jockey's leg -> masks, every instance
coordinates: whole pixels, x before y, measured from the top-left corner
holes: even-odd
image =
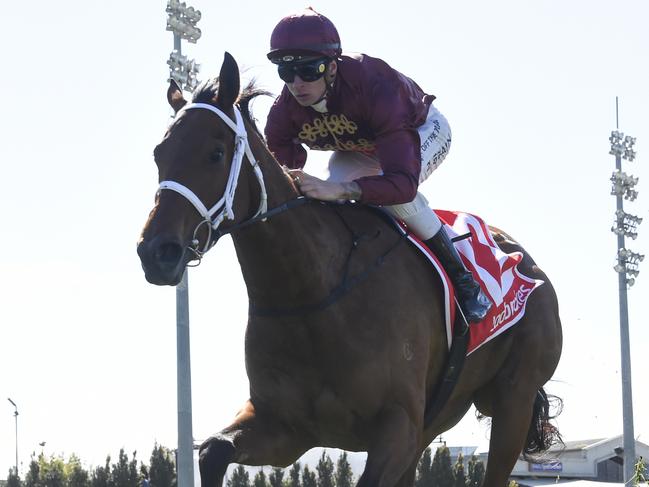
[[[433,211],[429,208],[428,203],[422,195],[418,194],[414,201],[405,205],[397,205],[392,212],[403,220],[433,252],[440,260],[452,281],[457,293],[459,303],[468,322],[473,323],[482,321],[491,307],[491,303],[471,274],[464,266],[458,253],[441,223]],[[418,128],[421,144],[421,162],[420,183],[426,180],[445,159],[450,149],[452,138],[451,130],[447,120],[438,110],[435,106],[431,105],[425,122]]]
[[[393,487],[399,484],[400,479],[407,473],[417,459],[419,445],[422,428],[421,422],[411,418],[405,409],[398,405],[395,405],[383,412],[380,423],[377,427],[373,443],[369,446],[367,459],[364,471],[355,487]]]
[[[199,450],[199,465],[201,480],[201,487],[221,487],[229,463],[238,463],[246,465],[269,465],[285,467],[295,462],[302,454],[315,445],[307,437],[280,423],[271,417],[263,417],[257,414],[251,402],[247,401],[244,407],[237,415],[233,423],[223,430],[204,441]]]
[[[483,292],[471,273],[466,269],[455,247],[434,211],[429,208],[427,200],[420,192],[411,203],[386,207],[391,214],[405,222],[409,229],[420,238],[427,247],[437,256],[452,282],[457,294],[459,304],[468,322],[473,323],[481,321],[486,315],[491,306],[491,302]]]
[[[333,152],[330,158],[328,167],[329,173],[328,181],[339,182],[348,182],[362,177],[378,175],[382,173],[380,163],[375,159],[359,152]]]

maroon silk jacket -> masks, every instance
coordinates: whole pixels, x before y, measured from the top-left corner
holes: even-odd
[[[265,129],[268,147],[280,163],[292,168],[302,168],[306,162],[307,152],[302,144],[314,150],[362,152],[377,159],[382,167],[383,175],[356,179],[362,191],[361,202],[378,205],[391,205],[409,202],[414,199],[418,186],[421,163],[420,158],[420,139],[416,128],[423,124],[434,96],[425,94],[415,82],[392,68],[380,59],[361,54],[352,56],[344,55],[338,62],[337,74],[332,90],[327,97],[327,113],[319,113],[310,107],[302,107],[289,92],[286,85],[270,110]]]

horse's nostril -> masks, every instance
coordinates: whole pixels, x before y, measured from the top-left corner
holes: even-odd
[[[156,249],[154,257],[156,261],[160,264],[174,266],[179,262],[181,258],[183,253],[183,249],[179,244],[173,243],[163,243]]]

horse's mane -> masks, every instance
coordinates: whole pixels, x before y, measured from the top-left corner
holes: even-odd
[[[260,95],[272,96],[272,93],[256,86],[256,80],[252,79],[240,94],[236,103],[240,110],[244,120],[250,123],[262,140],[265,140],[257,126],[256,121],[250,109],[250,104],[254,98]],[[217,77],[201,82],[192,94],[192,103],[212,103],[218,92],[219,79]]]

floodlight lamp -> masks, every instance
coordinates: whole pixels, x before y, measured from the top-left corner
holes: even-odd
[[[186,18],[192,23],[194,24],[198,22],[201,18],[201,12],[197,10],[192,7],[188,7],[183,13]]]
[[[635,143],[637,138],[629,136],[625,136],[624,139],[624,145],[628,148],[630,149]]]
[[[625,267],[619,264],[617,264],[612,268],[618,273],[626,272],[625,271]]]
[[[183,24],[178,18],[174,17],[169,17],[167,20],[167,25],[166,30],[176,32],[182,30]]]
[[[187,62],[186,66],[186,70],[190,73],[198,73],[200,70],[200,64],[196,63],[197,62],[193,59]]]
[[[630,278],[626,280],[626,282],[629,288],[633,286],[635,282],[635,280],[634,278]]]
[[[179,1],[177,0],[168,0],[166,10],[166,12],[170,13],[173,12],[177,11],[179,6]]]
[[[633,252],[630,252],[630,254],[627,259],[629,263],[636,266],[639,264],[638,263],[643,261],[645,256],[642,254],[637,253]]]
[[[622,155],[624,150],[623,146],[619,143],[613,143],[609,152],[610,155],[614,155],[617,156]]]
[[[178,50],[173,50],[170,54],[170,61],[172,61],[177,64],[182,65],[186,64],[187,62],[187,56],[179,53]]]
[[[609,139],[612,143],[616,143],[624,139],[624,135],[623,133],[618,131],[619,130],[615,130],[613,131],[612,131],[610,136]]]
[[[626,149],[623,154],[622,157],[630,162],[633,162],[635,158],[636,154],[632,149]]]
[[[196,27],[188,25],[187,24],[187,28],[183,37],[191,43],[196,43],[199,38],[201,37],[202,33],[200,29]]]

